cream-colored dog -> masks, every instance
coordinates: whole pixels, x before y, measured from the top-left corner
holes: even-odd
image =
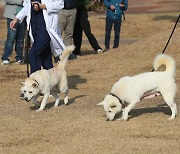
[[[25,79],[25,82],[22,82],[21,85],[21,90],[24,95],[24,99],[29,102],[30,101],[31,101],[35,104],[38,104],[37,99],[40,93],[41,95],[42,93],[43,97],[40,107],[37,111],[42,111],[45,107],[49,98],[50,94],[56,99],[55,104],[54,106],[57,107],[59,103],[60,99],[58,95],[59,92],[63,92],[65,96],[64,97],[64,103],[67,104],[68,102],[68,85],[66,73],[65,68],[66,63],[68,62],[68,58],[69,56],[73,51],[75,47],[73,45],[65,48],[65,49],[62,53],[58,66],[48,70],[45,70],[45,69],[37,71],[31,74],[30,77]]]
[[[164,54],[160,54],[155,58],[154,63],[154,70],[157,70],[160,66],[164,64],[166,66],[166,70],[162,72],[160,71],[143,73],[138,75],[132,76],[133,77],[127,76],[122,78],[117,82],[114,85],[111,90],[111,93],[105,96],[104,100],[100,103],[97,105],[103,105],[106,113],[106,116],[107,120],[113,120],[116,114],[121,112],[122,110],[122,118],[120,119],[128,120],[128,114],[135,106],[140,100],[144,98],[144,93],[145,95],[147,91],[151,94],[157,93],[156,92],[161,94],[167,104],[170,108],[172,113],[170,118],[168,119],[174,119],[177,114],[177,109],[176,104],[174,101],[176,93],[176,85],[174,77],[175,75],[175,70],[176,68],[175,61],[171,56]],[[123,107],[126,102],[128,103],[128,106],[124,108]]]

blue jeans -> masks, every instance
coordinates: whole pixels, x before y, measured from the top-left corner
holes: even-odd
[[[1,59],[4,60],[9,60],[9,56],[12,54],[14,43],[15,43],[16,58],[15,56],[16,61],[21,60],[22,60],[23,45],[24,41],[25,24],[25,22],[24,20],[21,24],[19,23],[16,24],[16,30],[12,30],[10,27],[10,22],[13,20],[8,18],[7,21],[7,37],[4,48],[4,52]]]
[[[111,32],[113,24],[114,24],[114,43],[113,48],[117,48],[119,45],[120,33],[121,23],[122,19],[121,18],[115,19],[109,18],[111,17],[106,17],[106,21],[105,32],[105,48],[109,48],[110,46],[110,40]]]

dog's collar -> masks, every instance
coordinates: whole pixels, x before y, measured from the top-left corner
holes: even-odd
[[[33,79],[38,85],[39,85],[39,82],[37,80]]]
[[[123,104],[121,99],[116,95],[112,93],[110,93],[110,95],[118,99],[120,104],[122,105],[122,108],[124,108],[124,104]]]

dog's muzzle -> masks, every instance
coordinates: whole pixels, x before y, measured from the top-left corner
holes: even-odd
[[[26,97],[24,97],[24,100],[27,102],[31,101]]]

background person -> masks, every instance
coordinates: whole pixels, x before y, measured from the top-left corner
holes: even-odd
[[[110,39],[112,27],[114,24],[114,43],[113,48],[118,48],[119,45],[120,33],[122,18],[122,16],[125,10],[127,10],[128,6],[128,0],[104,0],[104,4],[107,9],[106,17],[105,34],[105,51],[108,51],[110,47]]]
[[[10,24],[13,19],[14,19],[16,14],[22,9],[23,5],[22,6],[23,0],[5,0],[5,6],[4,13],[4,17],[7,18],[7,38],[5,42],[4,48],[4,52],[1,58],[2,60],[2,64],[5,65],[10,64],[9,58],[13,51],[14,43],[15,45],[16,58],[15,56],[16,62],[18,64],[22,64],[22,57],[23,49],[24,39],[25,25],[25,21],[21,21],[23,22],[21,23],[16,24],[16,30],[12,30],[10,27]]]
[[[74,23],[75,24],[77,10],[76,7],[77,7],[77,3],[76,0],[64,0],[64,8],[59,11],[59,26],[61,34],[62,35],[64,31],[64,36],[63,41],[66,47],[67,46],[75,44],[73,42]],[[54,60],[55,64],[56,63],[59,61],[59,57],[55,57]]]
[[[94,50],[98,53],[102,53],[102,49],[99,45],[94,35],[92,34],[89,20],[88,19],[88,13],[86,7],[86,6],[89,2],[89,0],[77,0],[77,12],[76,19],[75,23],[74,30],[73,38],[75,47],[76,47],[73,53],[76,57],[81,55],[80,49],[81,49],[82,40],[82,36],[83,32],[84,30],[84,32],[87,37],[90,44]]]
[[[31,48],[29,52],[29,58],[30,64],[31,74],[36,71],[41,69],[42,66],[45,69],[49,69],[53,67],[52,59],[52,55],[51,51],[53,51],[56,56],[59,56],[61,54],[65,47],[63,42],[62,42],[59,30],[58,23],[58,11],[64,7],[64,1],[62,0],[55,0],[43,1],[44,3],[45,4],[41,3],[41,0],[25,0],[23,4],[23,8],[17,15],[11,23],[10,26],[13,29],[18,22],[22,22],[22,21],[26,16],[27,18],[27,27],[31,29],[29,29],[29,34],[33,43]]]

